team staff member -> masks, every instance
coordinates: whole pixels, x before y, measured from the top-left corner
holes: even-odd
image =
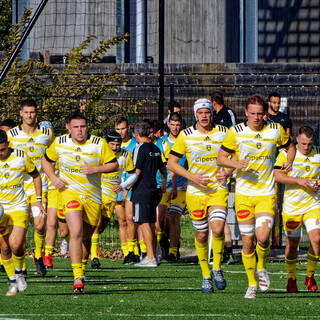
[[[26,152],[18,149],[10,149],[6,132],[0,129],[0,202],[5,213],[9,218],[8,224],[10,228],[8,240],[8,248],[1,244],[1,249],[4,266],[10,281],[14,284],[9,288],[8,295],[13,295],[17,293],[17,290],[21,291],[25,291],[27,287],[26,281],[22,271],[25,258],[25,248],[24,243],[29,220],[28,207],[24,190],[24,180],[25,174],[30,174],[36,194],[39,200],[42,195],[41,177],[37,169],[28,156]],[[38,201],[34,204],[43,215],[44,211],[41,201]],[[11,251],[13,255],[11,260]]]
[[[27,197],[29,208],[33,217],[34,229],[35,254],[34,259],[38,275],[43,276],[46,274],[46,269],[43,263],[42,254],[45,241],[45,215],[38,209],[37,202],[42,201],[46,207],[47,199],[47,194],[48,184],[46,176],[41,167],[41,159],[47,147],[51,144],[54,139],[53,133],[51,129],[40,126],[37,123],[38,110],[35,101],[31,100],[24,100],[20,106],[20,115],[22,122],[20,125],[12,129],[7,132],[9,141],[12,147],[26,151],[30,159],[36,166],[41,176],[42,182],[42,199],[37,199],[35,190],[30,175],[26,176],[24,187]]]
[[[118,170],[114,172],[102,174],[101,178],[102,192],[102,214],[100,217],[99,222],[92,236],[91,253],[91,266],[95,269],[99,268],[101,265],[98,258],[98,247],[99,235],[104,231],[112,216],[114,211],[117,199],[117,192],[122,191],[121,182],[121,178],[125,170],[129,174],[133,173],[135,169],[132,158],[132,154],[121,147],[122,139],[120,134],[115,131],[108,132],[107,139],[106,137],[109,146],[115,155],[119,166]],[[120,244],[124,242],[123,236],[127,236],[119,231]]]
[[[287,163],[283,165],[285,169],[290,170],[295,154],[295,147],[281,125],[274,123],[265,123],[264,119],[268,107],[261,95],[256,94],[248,98],[245,109],[246,121],[230,128],[227,136],[221,147],[217,161],[219,165],[229,168],[238,169],[236,179],[235,202],[237,217],[242,238],[242,258],[247,274],[249,285],[244,298],[256,298],[257,290],[257,283],[255,278],[256,264],[256,259],[254,251],[254,240],[257,239],[256,252],[258,259],[257,267],[259,279],[259,286],[261,291],[268,290],[270,282],[266,268],[266,262],[270,250],[269,237],[273,224],[275,211],[276,197],[273,169],[273,159],[277,147],[286,148],[288,152]],[[230,158],[231,154],[236,154],[237,158]]]
[[[156,175],[159,169],[162,178],[161,191],[165,192],[167,173],[161,158],[161,152],[159,148],[155,146],[150,137],[150,125],[146,122],[140,122],[135,125],[134,129],[135,137],[138,143],[133,153],[134,164],[136,168],[135,173],[135,179],[130,182],[130,186],[127,186],[124,192],[126,194],[129,187],[133,185],[131,200],[133,204],[133,219],[140,229],[147,248],[147,255],[140,262],[135,264],[135,266],[142,267],[157,267],[157,262],[155,257],[156,245],[155,229],[156,215],[156,208],[161,198],[162,193],[158,192],[160,191],[157,187]]]
[[[313,146],[314,130],[308,126],[304,126],[299,129],[299,133],[296,138],[297,142],[297,149],[295,158],[292,166],[292,170],[289,173],[282,169],[282,164],[287,162],[287,152],[281,151],[278,156],[274,168],[276,182],[285,184],[285,189],[283,205],[283,222],[286,235],[286,246],[285,255],[288,274],[287,292],[293,293],[298,291],[296,279],[297,248],[299,244],[301,232],[301,227],[304,225],[308,234],[310,245],[307,257],[307,275],[305,279],[305,283],[309,291],[317,291],[318,287],[315,280],[314,275],[320,252],[320,226],[318,222],[320,218],[320,202],[318,197],[320,172],[320,148]]]
[[[194,111],[196,122],[193,126],[182,131],[179,135],[171,151],[168,163],[168,168],[176,174],[189,180],[186,195],[186,201],[195,231],[195,245],[203,277],[202,288],[202,293],[213,293],[213,287],[212,280],[208,260],[208,229],[211,228],[213,234],[212,245],[214,263],[212,273],[216,286],[220,290],[224,290],[226,283],[221,270],[221,263],[224,244],[224,228],[227,212],[226,213],[227,205],[228,191],[225,183],[227,172],[223,170],[221,171],[216,162],[217,155],[220,147],[227,134],[228,129],[223,126],[212,124],[213,111],[211,102],[207,99],[199,99],[194,104]],[[185,154],[190,168],[188,170],[181,166],[178,162]]]
[[[84,290],[83,268],[82,261],[87,261],[90,249],[92,233],[99,220],[101,205],[101,173],[111,172],[118,169],[118,164],[114,155],[107,143],[104,139],[89,134],[86,118],[80,113],[74,113],[67,118],[67,127],[69,134],[57,137],[50,147],[46,150],[45,155],[42,159],[42,167],[54,185],[59,191],[60,198],[63,208],[70,234],[70,246],[69,250],[74,277],[73,291],[80,292]],[[54,166],[56,161],[58,161],[59,167],[59,177],[55,173]]]

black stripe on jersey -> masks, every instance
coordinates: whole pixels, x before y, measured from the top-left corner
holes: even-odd
[[[99,144],[100,140],[100,138],[98,137],[93,137],[92,142],[94,144]]]
[[[219,131],[226,132],[227,132],[227,128],[223,126],[219,125],[218,124]]]
[[[43,134],[48,135],[49,137],[50,133],[50,132],[48,128],[42,127],[42,130]]]
[[[50,159],[46,153],[46,151],[44,155],[44,156],[46,160],[52,163],[56,162],[55,161]]]
[[[128,174],[132,174],[136,172],[136,169],[134,169],[130,171],[127,171]]]
[[[182,158],[183,156],[183,155],[172,150],[171,149],[170,154],[171,154],[177,157]]]
[[[281,171],[282,167],[280,166],[274,166],[274,169],[280,169]]]
[[[320,147],[317,146],[316,148],[316,152],[319,153],[320,153]]]
[[[278,148],[285,148],[289,146],[291,142],[291,139],[290,136],[286,144],[283,145]]]
[[[111,160],[105,163],[105,164],[110,163],[117,162],[116,156],[115,158],[114,158]]]
[[[18,135],[19,133],[17,128],[14,128],[10,130],[10,134],[11,133],[13,137]]]
[[[19,157],[24,157],[24,153],[25,154],[23,150],[17,149],[16,150],[16,155]]]
[[[273,129],[278,129],[278,124],[274,122],[271,122],[270,124],[270,128]]]
[[[236,151],[233,150],[228,148],[223,145],[221,145],[221,149],[227,152],[228,153],[232,153]]]
[[[30,174],[28,175],[34,176],[38,174],[39,173],[36,167],[35,168],[32,172],[27,173]]]
[[[184,129],[183,131],[185,135],[189,135],[193,133],[192,132],[191,128],[186,128],[188,129]]]
[[[63,135],[65,136],[60,136],[59,139],[59,144],[61,144],[66,143],[67,139],[67,136]]]
[[[120,149],[123,151],[121,151],[123,156],[126,157],[128,156],[128,151],[124,149]]]
[[[237,124],[239,125],[234,126],[235,131],[238,133],[244,130],[243,129],[243,128],[241,124]]]

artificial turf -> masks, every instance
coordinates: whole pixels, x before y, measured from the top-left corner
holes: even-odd
[[[320,318],[319,305],[320,293],[308,293],[303,283],[306,264],[298,264],[298,287],[300,291],[296,294],[286,294],[285,289],[287,280],[284,263],[268,263],[272,288],[266,293],[258,292],[257,300],[245,300],[244,296],[247,286],[247,282],[242,265],[224,266],[224,274],[227,281],[227,288],[223,291],[215,290],[214,294],[201,294],[201,278],[200,267],[195,263],[177,263],[171,264],[164,262],[157,268],[139,268],[132,266],[123,266],[121,260],[113,261],[101,258],[102,268],[98,270],[91,270],[89,262],[86,274],[85,293],[76,295],[72,291],[72,274],[69,259],[55,257],[53,269],[49,270],[46,277],[40,278],[35,275],[35,268],[30,258],[28,258],[28,289],[14,297],[5,297],[8,286],[5,274],[0,273],[0,319],[161,319],[224,319],[228,318],[243,319],[289,319]]]

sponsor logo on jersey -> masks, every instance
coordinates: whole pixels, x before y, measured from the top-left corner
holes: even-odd
[[[81,148],[79,147],[77,147],[75,151],[77,152],[81,152]]]
[[[80,203],[76,200],[71,200],[73,201],[69,201],[66,206],[67,206],[67,208],[71,209],[78,208],[80,207]]]
[[[30,152],[34,152],[34,146],[30,146],[29,149]]]
[[[10,176],[10,175],[7,171],[4,175],[4,176],[7,180]]]
[[[59,215],[62,219],[63,218],[65,217],[64,213],[62,209],[57,210],[59,211]]]
[[[257,139],[261,139],[262,138],[260,134],[258,134],[253,138]]]
[[[244,219],[248,217],[250,215],[250,211],[248,210],[239,210],[237,213],[237,217],[240,219]]]
[[[76,161],[80,161],[80,156],[78,154],[76,157]]]
[[[307,157],[305,160],[305,162],[310,162],[310,159]]]
[[[211,145],[206,145],[206,147],[207,151],[211,151],[212,147]]]
[[[6,162],[3,167],[4,168],[9,168],[9,166]]]
[[[28,143],[34,143],[34,139],[32,138],[31,137],[28,141]]]
[[[261,143],[257,143],[256,145],[259,150],[262,146],[262,144]]]
[[[198,218],[199,219],[203,217],[204,217],[205,213],[205,211],[203,210],[195,210],[192,212],[192,216],[195,218]]]
[[[208,136],[203,140],[206,141],[210,141],[210,137]]]
[[[297,228],[299,226],[300,222],[296,221],[287,221],[286,223],[286,227],[289,229],[293,230]]]
[[[306,166],[306,171],[309,172],[311,168],[309,167],[311,166]]]

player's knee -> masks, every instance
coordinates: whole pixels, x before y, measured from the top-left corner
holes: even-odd
[[[209,221],[212,222],[216,221],[216,220],[225,222],[226,220],[227,213],[226,210],[220,209],[213,209],[209,214]]]
[[[251,225],[239,224],[239,228],[241,235],[248,236],[254,236],[255,232],[255,228],[253,224]]]
[[[196,232],[198,233],[202,233],[207,232],[209,227],[208,220],[206,219],[202,220],[199,221],[197,220],[192,220],[193,227]]]

